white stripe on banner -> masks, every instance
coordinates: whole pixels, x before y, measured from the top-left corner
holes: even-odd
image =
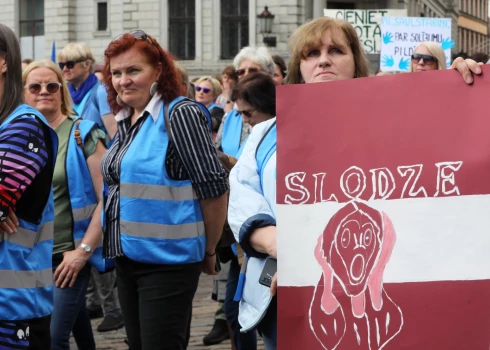
[[[371,201],[369,205],[378,210],[384,211],[393,223],[396,234],[396,243],[385,270],[383,279],[385,283],[461,280],[475,280],[490,279],[490,195],[470,196]],[[322,233],[331,216],[346,204],[326,202],[309,205],[288,205],[282,204],[277,206],[279,273],[279,286],[312,286],[317,284],[321,275],[321,269],[313,254],[318,238]]]

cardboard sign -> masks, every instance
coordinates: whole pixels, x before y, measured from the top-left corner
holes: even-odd
[[[489,350],[490,339],[490,119],[485,111],[490,82],[490,69],[484,68],[483,77],[477,77],[472,86],[466,85],[458,72],[450,70],[357,79],[328,83],[278,86],[277,103],[277,154],[278,332],[279,349],[338,350],[462,350]]]
[[[379,54],[381,49],[381,18],[384,16],[407,16],[407,10],[394,10],[390,9],[378,10],[332,10],[324,9],[324,16],[333,18],[345,21],[353,25],[357,33],[366,53],[371,54]]]
[[[382,42],[381,49],[381,58],[380,69],[383,71],[409,71],[411,57],[415,48],[420,42],[431,41],[439,43],[445,52],[447,68],[451,63],[451,50],[454,46],[454,42],[451,38],[451,19],[447,18],[434,18],[394,17],[383,17],[381,21]]]

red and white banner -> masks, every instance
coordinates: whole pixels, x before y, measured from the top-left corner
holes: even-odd
[[[398,350],[490,350],[490,115],[488,102],[490,94],[490,70],[484,69],[485,73],[471,86],[466,85],[459,73],[452,70],[360,79],[329,83],[278,87],[277,112],[278,143],[277,180],[279,349]]]

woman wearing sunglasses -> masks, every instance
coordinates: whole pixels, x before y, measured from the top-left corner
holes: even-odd
[[[208,109],[211,114],[213,136],[213,140],[214,140],[222,120],[224,114],[223,107],[222,107],[215,103],[216,98],[221,94],[221,87],[220,82],[216,79],[208,76],[204,76],[197,80],[195,84],[195,100],[203,104]]]
[[[73,102],[73,109],[84,119],[96,122],[102,130],[108,134],[108,145],[113,137],[117,130],[115,121],[107,103],[107,95],[105,87],[99,81],[94,72],[95,59],[89,47],[85,44],[74,42],[70,42],[58,54],[58,64],[68,84],[69,91]]]
[[[51,350],[66,350],[70,349],[69,340],[72,329],[79,349],[96,349],[89,316],[85,303],[85,296],[90,276],[91,262],[99,271],[104,272],[101,247],[102,231],[100,214],[102,207],[101,197],[102,181],[100,162],[105,150],[104,142],[105,135],[94,122],[75,117],[69,90],[60,70],[53,62],[46,60],[32,62],[23,72],[24,95],[27,103],[41,112],[58,135],[59,141],[58,153],[53,178],[54,202],[54,216],[53,278],[55,282],[54,295],[54,309],[51,320],[51,333],[52,341]]]
[[[0,349],[32,349],[39,350],[50,349],[50,320],[53,309],[53,284],[51,268],[52,256],[54,207],[51,184],[58,145],[58,138],[42,114],[33,108],[23,103],[21,60],[20,50],[17,37],[7,26],[0,24],[0,252]]]
[[[446,69],[446,59],[445,54],[442,48],[438,43],[432,42],[423,42],[418,45],[414,50],[414,52],[411,57],[410,72],[418,72],[436,70]]]
[[[259,283],[259,278],[268,257],[277,259],[276,236],[276,178],[275,174],[276,162],[276,138],[275,117],[255,126],[236,165],[230,173],[230,203],[228,213],[228,220],[236,238],[249,258],[247,263],[239,314],[239,320],[243,332],[257,327],[262,336],[266,350],[275,350],[277,346],[277,300],[275,296],[277,285],[277,276],[275,274],[270,288]],[[369,64],[359,42],[355,29],[348,23],[322,17],[301,26],[292,35],[289,42],[291,54],[286,82],[292,84],[326,82],[364,77],[370,75]]]
[[[154,38],[140,30],[121,35],[112,41],[105,51],[104,77],[108,92],[108,99],[118,124],[118,131],[112,145],[102,159],[101,168],[107,190],[104,212],[105,216],[104,255],[116,259],[117,286],[129,343],[132,350],[174,349],[186,349],[189,337],[192,301],[197,288],[201,270],[208,274],[215,275],[216,247],[225,221],[228,189],[225,171],[221,165],[211,139],[208,113],[190,99],[177,99],[183,92],[180,76],[169,54],[165,52]]]

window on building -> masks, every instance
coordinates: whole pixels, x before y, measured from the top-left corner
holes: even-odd
[[[20,0],[20,37],[35,36],[44,35],[44,0]]]
[[[178,58],[184,60],[191,60],[195,58],[195,39],[196,35],[195,28],[195,0],[169,0],[169,46],[170,52]]]
[[[108,26],[108,4],[109,3],[100,1],[101,2],[97,2],[97,30],[100,31],[106,31]]]
[[[248,46],[249,42],[249,0],[221,0],[221,55],[223,59],[232,59],[239,51],[243,47]]]
[[[40,59],[45,56],[44,47],[44,0],[19,0],[19,19],[20,37],[21,51],[23,58]]]
[[[341,2],[327,1],[327,8],[330,9],[355,9],[355,3],[347,3]]]

